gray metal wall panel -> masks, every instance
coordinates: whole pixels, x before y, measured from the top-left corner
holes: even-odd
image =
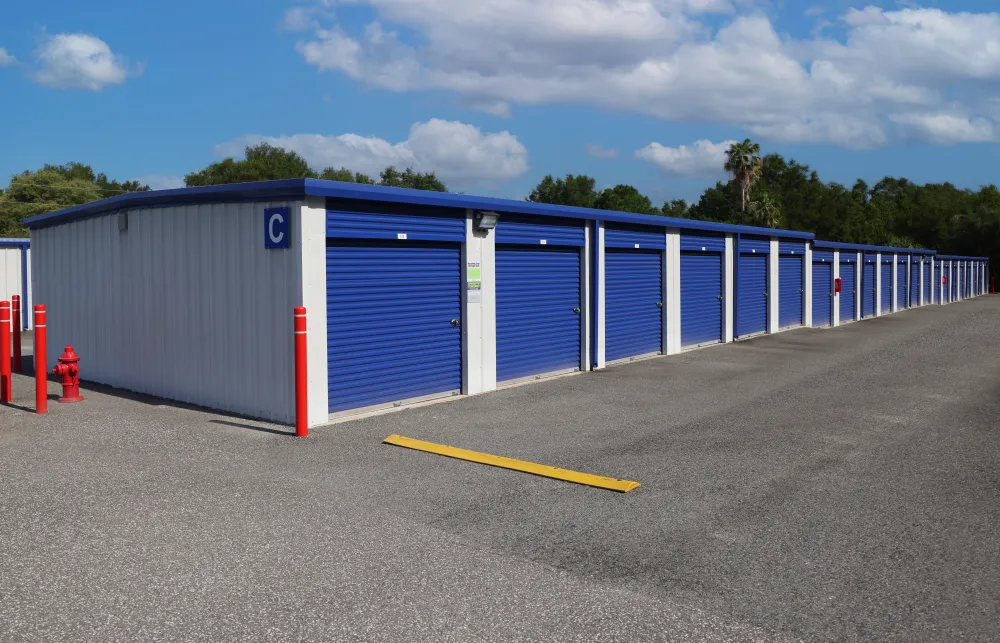
[[[30,269],[29,272],[29,281],[27,289],[27,303],[25,299],[23,271],[25,264],[22,252],[27,252],[30,258],[30,250],[22,250],[21,246],[13,247],[0,246],[0,301],[10,301],[13,295],[21,296],[22,308],[26,302],[29,308],[34,303],[31,297],[30,278]],[[23,312],[19,319],[23,328],[30,328],[33,320],[31,314],[27,315],[27,325],[25,325],[25,316]]]
[[[48,368],[70,342],[81,356],[81,378],[139,392],[286,423],[294,421],[291,315],[301,296],[301,262],[293,235],[291,249],[265,251],[263,240],[264,207],[288,205],[296,218],[297,203],[263,202],[140,209],[129,212],[128,231],[119,233],[117,215],[87,219],[32,231],[32,276],[37,302],[48,305]]]

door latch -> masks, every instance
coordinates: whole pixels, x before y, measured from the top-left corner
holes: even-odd
[[[656,305],[658,308],[662,308],[663,307],[663,303],[658,301],[656,304]]]
[[[451,321],[451,325],[454,327],[458,327],[461,322],[461,320],[459,319],[453,319]]]
[[[574,309],[573,307],[573,312],[578,314],[581,313],[581,308],[577,307],[575,307]]]

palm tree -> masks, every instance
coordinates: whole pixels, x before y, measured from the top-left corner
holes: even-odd
[[[749,196],[754,185],[761,175],[762,167],[762,160],[759,156],[760,146],[746,138],[743,142],[732,144],[726,154],[725,170],[732,174],[741,192],[741,212],[745,213]]]
[[[754,225],[766,227],[774,229],[780,227],[783,219],[780,204],[772,197],[770,193],[764,190],[759,190],[756,200],[749,203]]]

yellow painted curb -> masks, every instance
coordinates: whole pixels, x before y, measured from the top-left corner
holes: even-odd
[[[383,443],[422,451],[478,463],[509,469],[580,484],[626,493],[640,486],[638,482],[588,474],[529,462],[506,457],[493,455],[424,441],[394,434],[387,437]]]

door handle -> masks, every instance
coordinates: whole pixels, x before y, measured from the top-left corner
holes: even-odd
[[[800,295],[802,293],[804,293],[804,291],[805,290],[801,289],[799,291]]]
[[[573,307],[573,312],[578,314],[581,313],[581,308],[577,307],[575,307],[574,309]]]
[[[451,322],[450,322],[453,327],[458,327],[461,322],[461,320],[459,319],[452,319]]]
[[[663,303],[661,302],[657,302],[656,305],[658,308],[662,308],[663,307]]]
[[[723,299],[721,295],[716,298],[720,301]]]

